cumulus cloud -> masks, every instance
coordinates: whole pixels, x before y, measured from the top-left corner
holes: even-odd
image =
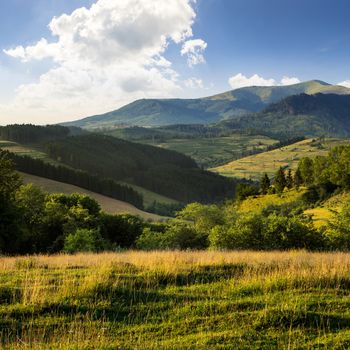
[[[276,81],[273,79],[265,79],[257,74],[255,74],[249,78],[250,77],[247,77],[241,73],[238,74],[230,78],[229,79],[229,85],[234,89],[236,89],[249,86],[271,86],[276,85]]]
[[[350,80],[346,80],[346,81],[341,82],[337,84],[337,85],[345,87],[350,88]]]
[[[198,64],[206,62],[203,54],[206,48],[207,48],[207,44],[204,40],[200,39],[195,39],[193,40],[189,40],[184,43],[182,47],[181,54],[182,56],[186,55],[188,64],[191,67]]]
[[[204,87],[204,85],[202,79],[200,79],[192,77],[184,81],[185,86],[192,89],[203,89]]]
[[[281,80],[281,85],[283,85],[284,86],[297,84],[301,82],[297,77],[292,77],[284,76]]]
[[[231,87],[231,88],[236,89],[244,87],[255,86],[278,86],[276,85],[283,86],[290,85],[300,83],[299,79],[295,77],[289,77],[285,76],[280,80],[282,81],[278,82],[274,79],[266,79],[262,77],[257,74],[252,75],[254,76],[248,77],[246,76],[241,73],[231,77],[228,82]]]
[[[192,26],[196,15],[192,7],[192,0],[125,0],[121,1],[109,0],[99,0],[89,8],[82,7],[72,13],[53,18],[49,26],[53,37],[52,41],[43,38],[33,45],[25,47],[19,46],[3,51],[8,55],[26,62],[35,60],[52,59],[53,67],[40,77],[37,82],[18,87],[16,97],[12,107],[17,111],[21,109],[29,119],[39,115],[35,122],[48,122],[55,118],[65,120],[102,112],[116,108],[137,98],[174,96],[180,88],[177,74],[171,67],[171,63],[163,56],[170,41],[183,45],[181,53],[188,56],[188,60],[193,65],[204,61],[203,52],[207,44],[201,40],[188,40],[192,35]]]

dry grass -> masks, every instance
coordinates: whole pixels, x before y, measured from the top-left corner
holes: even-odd
[[[121,253],[89,254],[0,258],[0,343],[4,349],[244,349],[347,349],[350,343],[350,314],[349,310],[350,284],[350,253],[309,253],[305,251],[277,252],[178,252],[142,252],[130,251]]]
[[[297,143],[274,150],[243,158],[229,163],[222,166],[211,169],[213,171],[225,176],[251,179],[254,180],[260,180],[262,175],[266,172],[269,176],[273,176],[280,167],[295,169],[300,159],[306,157],[326,156],[331,148],[340,144],[348,144],[350,140],[338,139],[328,139],[321,145],[318,143],[314,143],[312,139],[308,139]]]

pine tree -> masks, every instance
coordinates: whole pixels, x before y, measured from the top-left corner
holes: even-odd
[[[260,192],[265,195],[266,194],[267,194],[271,184],[270,180],[266,172],[261,179],[260,184]]]
[[[284,171],[282,167],[280,167],[276,174],[274,181],[274,186],[277,192],[278,193],[282,193],[287,184],[287,183]]]
[[[298,189],[299,189],[299,188],[303,183],[303,181],[301,173],[299,167],[295,172],[293,181],[294,183],[295,188]]]
[[[286,187],[289,189],[293,188],[293,178],[291,169],[289,169],[288,172],[286,179]]]

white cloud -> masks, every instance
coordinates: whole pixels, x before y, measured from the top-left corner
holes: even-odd
[[[231,77],[228,82],[232,89],[236,89],[244,87],[255,86],[283,86],[295,84],[300,83],[299,79],[295,77],[290,77],[284,76],[279,83],[274,79],[266,79],[256,74],[250,77],[246,76],[240,73]]]
[[[297,77],[292,77],[284,76],[281,80],[281,85],[283,85],[284,86],[297,84],[301,82]]]
[[[350,80],[346,80],[346,81],[341,82],[337,84],[337,85],[345,87],[350,88]]]
[[[203,54],[206,48],[207,48],[207,44],[204,40],[200,39],[195,39],[193,40],[189,40],[184,43],[181,51],[181,55],[187,55],[187,61],[189,66],[191,67],[198,64],[206,62]]]
[[[229,85],[234,89],[236,89],[249,86],[271,86],[276,85],[276,81],[273,79],[265,79],[262,77],[256,74],[254,75],[249,78],[240,73],[230,78],[229,79]]]
[[[204,84],[202,79],[198,79],[198,78],[193,77],[184,81],[185,86],[192,89],[202,89],[204,88]]]
[[[37,82],[18,87],[15,99],[11,106],[7,106],[8,115],[22,115],[21,121],[26,122],[46,123],[61,120],[67,120],[112,110],[137,98],[156,97],[169,97],[175,95],[179,90],[178,74],[171,67],[171,63],[163,56],[169,42],[184,43],[182,49],[194,65],[203,60],[202,53],[207,45],[202,40],[187,41],[192,35],[192,26],[196,15],[192,7],[192,0],[125,0],[121,1],[109,0],[99,0],[89,8],[81,7],[72,13],[53,18],[49,27],[55,39],[52,43],[43,38],[34,45],[25,47],[21,46],[3,51],[8,55],[26,62],[34,60],[52,59],[53,67],[40,77]]]

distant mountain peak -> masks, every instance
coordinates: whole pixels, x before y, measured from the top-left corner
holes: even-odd
[[[149,127],[182,124],[208,124],[218,122],[222,120],[244,116],[251,113],[260,112],[270,104],[279,102],[285,98],[290,96],[302,94],[314,95],[318,93],[329,94],[350,95],[350,89],[345,87],[332,85],[320,80],[312,80],[292,85],[284,86],[250,87],[246,87],[226,92],[216,95],[204,98],[192,99],[143,99],[135,101],[117,110],[100,115],[90,117],[74,122],[61,124],[68,126],[76,126],[88,129],[111,128],[121,125],[140,126]]]

